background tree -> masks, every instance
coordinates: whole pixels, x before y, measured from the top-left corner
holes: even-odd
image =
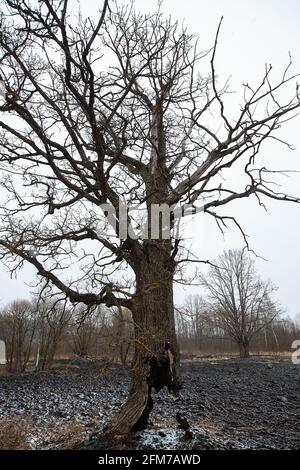
[[[77,355],[81,357],[88,356],[91,348],[93,335],[95,331],[95,326],[91,317],[88,311],[82,306],[79,311],[75,314],[73,313],[74,320],[71,329],[71,343],[72,351]]]
[[[214,323],[225,331],[238,345],[241,357],[245,357],[249,356],[249,349],[252,338],[260,331],[264,329],[278,318],[281,312],[280,308],[271,299],[271,295],[275,288],[271,282],[262,281],[259,277],[254,266],[254,262],[247,254],[245,250],[229,250],[219,257],[216,261],[216,265],[211,266],[207,275],[202,275],[201,280],[202,285],[208,290],[210,299],[210,310],[214,317]]]
[[[116,307],[113,312],[112,325],[114,336],[113,340],[117,352],[118,358],[124,366],[127,362],[127,359],[132,345],[134,341],[133,334],[133,325],[131,313],[128,309],[120,308],[116,309]]]
[[[255,196],[262,205],[267,197],[278,200],[299,202],[298,198],[277,191],[269,182],[275,175],[257,155],[268,138],[281,141],[276,132],[294,113],[299,104],[294,76],[290,72],[290,63],[276,83],[271,82],[271,67],[267,67],[258,86],[244,85],[244,100],[237,115],[229,116],[225,104],[227,85],[218,87],[215,70],[215,59],[219,28],[212,51],[199,52],[197,38],[160,13],[139,15],[130,7],[120,7],[105,0],[98,19],[72,16],[67,0],[50,0],[29,2],[25,0],[3,0],[0,39],[0,77],[6,91],[0,110],[0,161],[3,172],[2,191],[8,196],[1,207],[0,243],[2,257],[14,271],[26,261],[72,303],[125,307],[131,309],[135,328],[135,351],[132,371],[132,384],[128,400],[110,429],[112,433],[126,434],[141,416],[149,399],[149,356],[158,358],[172,351],[172,391],[178,387],[179,377],[178,345],[176,340],[173,299],[173,282],[182,277],[182,264],[190,260],[191,256],[179,239],[174,216],[171,221],[172,238],[164,238],[162,223],[156,236],[137,237],[138,228],[145,219],[150,223],[154,204],[183,208],[191,204],[198,205],[222,227],[230,221],[241,227],[233,217],[225,215],[220,209],[238,199]],[[128,238],[120,233],[122,211],[118,210],[120,193],[129,206],[140,208],[127,214]],[[114,224],[103,209],[103,204],[109,204],[115,208]],[[292,95],[284,102],[281,91],[287,86]],[[224,170],[235,168],[241,178],[229,171],[224,183]],[[207,56],[210,70],[201,76],[198,70],[204,70]]]
[[[214,355],[221,356],[235,354],[239,349],[236,341],[224,330],[211,310],[208,302],[205,302],[201,322],[201,330],[198,332],[199,338],[195,338],[194,315],[190,308],[194,309],[194,303],[189,296],[185,304],[176,310],[176,317],[177,333],[181,351],[184,356],[191,357],[196,356],[205,357]],[[273,322],[268,324],[254,335],[251,341],[251,352],[264,355],[274,354],[280,356],[290,354],[293,341],[299,338],[299,327],[296,320],[292,319],[284,314]]]
[[[71,312],[64,303],[52,302],[46,299],[39,299],[39,301],[36,305],[37,317],[37,353],[36,370],[40,371],[41,370],[49,369],[53,362],[59,343],[61,340],[64,332],[69,325]]]
[[[178,309],[178,313],[181,317],[183,324],[188,322],[188,329],[195,348],[201,350],[202,346],[203,337],[207,330],[208,320],[209,314],[208,309],[209,307],[207,303],[204,298],[198,295],[194,296],[191,295],[186,298],[185,305],[180,309]]]
[[[29,361],[33,347],[33,342],[36,334],[37,318],[36,312],[32,303],[26,300],[15,300],[3,309],[0,316],[0,325],[1,337],[5,341],[7,354],[7,367],[10,372],[24,372]]]

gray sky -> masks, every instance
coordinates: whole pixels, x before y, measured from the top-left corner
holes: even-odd
[[[299,30],[300,4],[297,0],[209,0],[164,0],[162,9],[171,14],[175,19],[184,20],[189,31],[200,34],[200,47],[204,50],[212,46],[217,25],[220,17],[224,15],[216,61],[217,73],[222,83],[231,75],[231,89],[237,92],[232,98],[234,104],[242,100],[242,83],[258,84],[263,75],[265,63],[273,63],[274,77],[279,76],[288,62],[288,51],[293,57],[293,72],[300,72],[300,34]],[[250,237],[250,246],[268,261],[257,260],[257,267],[263,277],[272,279],[279,288],[276,296],[291,317],[300,312],[299,268],[300,264],[299,236],[300,224],[300,205],[268,202],[269,214],[259,208],[254,200],[239,201],[226,210],[227,215],[236,215]],[[224,249],[241,247],[243,243],[235,228],[229,229],[224,239],[212,221],[201,213],[189,228],[193,251],[203,259],[215,259]],[[297,148],[292,152],[279,145],[268,144],[263,151],[263,157],[277,168],[300,170],[300,118],[298,117],[283,128],[282,136]],[[34,279],[34,269],[27,265],[18,274],[17,279],[11,278],[5,267],[0,265],[0,300],[2,304],[16,297],[29,297],[29,289],[26,284]],[[293,175],[284,181],[284,187],[291,194],[300,195],[300,175]],[[175,300],[180,305],[187,294],[199,292],[197,288],[175,287]],[[156,6],[156,1],[135,0],[136,10],[148,11]],[[86,2],[85,9],[91,16],[101,2],[95,0]]]

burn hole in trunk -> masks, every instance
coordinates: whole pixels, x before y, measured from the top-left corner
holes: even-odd
[[[132,429],[134,431],[145,429],[148,424],[149,416],[153,408],[153,400],[151,394],[153,387],[156,393],[166,386],[170,394],[174,396],[175,400],[179,400],[179,391],[181,386],[177,379],[176,380],[175,367],[174,354],[168,341],[165,344],[165,352],[159,356],[147,356],[144,361],[149,364],[149,371],[147,380],[148,386],[148,392],[147,403],[141,416]]]

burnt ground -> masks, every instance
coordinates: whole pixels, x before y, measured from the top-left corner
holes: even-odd
[[[130,442],[126,444],[127,448],[144,449],[300,449],[300,365],[294,365],[288,360],[275,360],[252,357],[246,360],[233,359],[216,361],[183,361],[182,368],[183,387],[180,401],[175,403],[165,390],[154,396],[154,409],[150,418],[151,423],[146,430],[135,434]],[[3,421],[14,421],[17,427],[27,423],[28,446],[35,449],[73,448],[85,439],[88,448],[98,447],[97,433],[119,407],[126,397],[129,380],[128,370],[118,366],[107,366],[98,362],[94,364],[80,365],[73,364],[71,368],[63,368],[45,373],[0,376],[0,428]],[[187,440],[184,431],[178,428],[175,416],[178,412],[188,420],[193,436]]]

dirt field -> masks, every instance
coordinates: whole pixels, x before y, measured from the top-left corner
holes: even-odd
[[[151,415],[151,423],[147,430],[137,433],[127,444],[127,448],[149,449],[300,449],[300,366],[294,365],[288,360],[277,360],[252,357],[246,360],[233,359],[227,360],[184,361],[182,366],[183,388],[180,401],[174,403],[170,396],[164,391],[154,396],[154,409]],[[26,448],[41,449],[74,448],[81,441],[91,442],[88,448],[97,448],[97,434],[126,397],[129,382],[128,371],[120,366],[106,366],[99,363],[68,367],[46,373],[0,376],[0,448]],[[177,428],[176,412],[186,417],[190,424],[192,435],[188,439],[183,430]]]

